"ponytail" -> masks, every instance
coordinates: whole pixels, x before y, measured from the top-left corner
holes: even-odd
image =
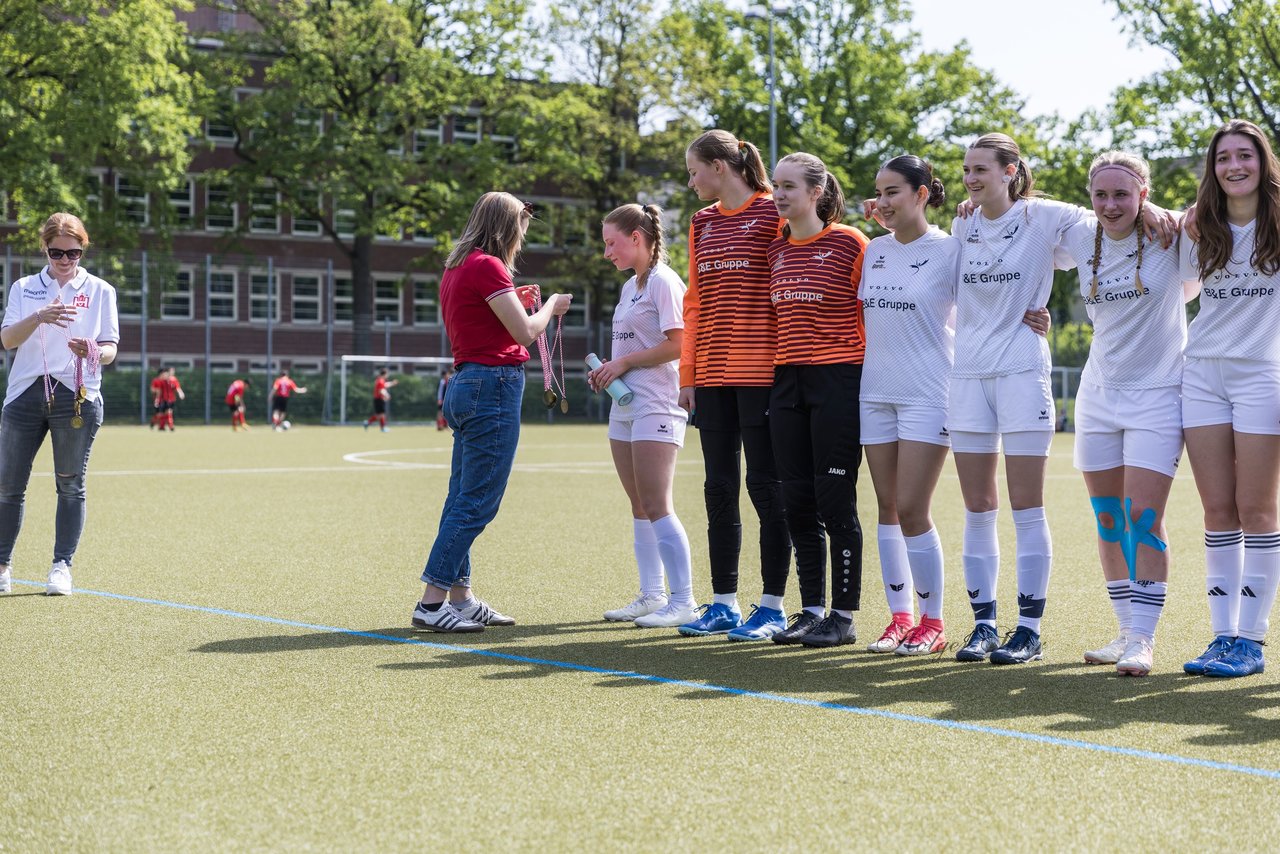
[[[840,222],[844,217],[846,210],[845,196],[837,178],[828,171],[822,160],[811,154],[801,152],[787,155],[779,161],[779,166],[785,163],[795,164],[801,169],[805,184],[810,190],[821,187],[822,194],[816,203],[816,212],[825,226]],[[790,223],[783,226],[782,235],[785,239],[791,235]]]
[[[816,209],[819,216],[826,226],[842,221],[845,213],[845,198],[841,187],[834,174],[826,171],[823,186],[823,196],[817,201]]]
[[[603,224],[612,225],[625,234],[629,235],[635,232],[640,232],[648,242],[650,248],[649,265],[642,278],[637,278],[637,288],[643,290],[655,267],[666,260],[666,246],[661,207],[653,204],[641,205],[633,203],[620,206],[608,214],[603,220]]]
[[[704,133],[691,143],[688,151],[707,164],[719,159],[738,175],[755,192],[772,192],[772,187],[768,175],[768,171],[757,147],[752,143],[740,140],[727,131],[716,129]]]

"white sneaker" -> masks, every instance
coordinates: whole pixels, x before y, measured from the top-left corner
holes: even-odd
[[[1118,672],[1124,675],[1141,677],[1149,674],[1153,665],[1153,642],[1143,637],[1135,637],[1127,646],[1123,655],[1117,663],[1116,668]]]
[[[469,633],[485,631],[484,624],[466,619],[448,602],[443,603],[437,611],[428,611],[419,601],[413,613],[411,623],[414,630],[448,633]]]
[[[631,603],[621,608],[604,612],[603,616],[606,621],[625,622],[631,622],[640,617],[654,613],[667,605],[668,601],[667,596],[660,594],[646,594],[642,593]]]
[[[665,606],[649,614],[639,617],[634,620],[636,626],[643,628],[678,627],[696,620],[699,615],[698,606],[694,602],[684,603],[672,603],[668,602]]]
[[[49,572],[45,595],[68,595],[72,593],[72,579],[69,566],[64,561],[57,561],[52,564]]]
[[[488,626],[516,626],[516,620],[512,617],[501,614],[492,608],[485,602],[473,596],[470,600],[471,604],[461,607],[453,606],[464,619]]]
[[[1122,658],[1128,646],[1128,640],[1126,636],[1120,635],[1103,647],[1095,650],[1085,651],[1084,656],[1084,662],[1090,664],[1115,664]]]
[[[11,573],[11,569],[9,566],[5,566],[2,572],[0,572],[0,594],[5,594],[10,593],[12,588]]]

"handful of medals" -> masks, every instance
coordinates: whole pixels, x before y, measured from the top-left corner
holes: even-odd
[[[557,325],[553,344],[548,345],[548,337],[545,331],[538,336],[537,343],[539,354],[543,369],[543,380],[544,386],[543,403],[549,409],[555,407],[558,401],[562,413],[568,414],[570,409],[564,382],[563,347],[561,334],[562,322],[557,318]],[[536,313],[542,306],[540,287],[536,284],[517,286],[516,293],[525,309]],[[558,355],[559,361],[559,376],[557,377],[552,359]]]
[[[70,420],[70,426],[75,429],[83,428],[84,420],[81,414],[81,407],[87,399],[87,389],[84,383],[84,377],[87,363],[89,373],[92,377],[100,372],[100,349],[96,341],[86,338],[86,356],[82,357],[73,355],[69,364],[73,364],[76,389],[73,402],[73,414]],[[55,384],[50,375],[45,344],[44,325],[39,325],[39,331],[44,367],[43,379],[47,411],[50,416],[54,413]]]

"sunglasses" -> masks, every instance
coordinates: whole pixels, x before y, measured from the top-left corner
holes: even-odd
[[[64,257],[72,261],[79,261],[83,255],[83,249],[76,248],[65,250],[54,248],[47,248],[47,256],[52,260],[62,260]]]
[[[527,202],[523,202],[523,212],[531,218],[533,218],[536,212],[535,204],[525,201]]]

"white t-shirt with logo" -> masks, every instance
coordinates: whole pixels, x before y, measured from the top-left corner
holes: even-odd
[[[1182,283],[1177,246],[1162,248],[1160,243],[1147,240],[1138,227],[1125,239],[1116,241],[1101,235],[1097,298],[1091,298],[1094,252],[1099,221],[1091,214],[1067,231],[1065,245],[1078,268],[1081,297],[1094,328],[1088,359],[1082,373],[1082,382],[1120,390],[1150,389],[1181,385],[1183,354],[1187,336]],[[1143,239],[1141,270],[1137,268],[1138,239]],[[1140,277],[1141,289],[1134,282]]]
[[[6,328],[33,314],[60,297],[63,304],[76,309],[76,317],[66,329],[43,323],[17,348],[10,370],[4,404],[10,403],[35,382],[42,382],[46,363],[51,380],[76,390],[76,359],[67,346],[68,338],[88,338],[100,343],[118,343],[120,338],[115,288],[79,267],[75,277],[61,288],[46,266],[40,273],[19,279],[11,286],[1,328]],[[86,361],[82,373],[88,399],[101,400],[101,372],[91,376]]]
[[[1280,363],[1280,273],[1268,276],[1251,267],[1257,220],[1245,226],[1230,225],[1233,243],[1230,259],[1224,269],[1215,270],[1202,284],[1198,314],[1190,324],[1186,355],[1190,358],[1219,358]],[[1199,279],[1198,253],[1192,241],[1184,235],[1182,242],[1182,276],[1190,281]]]
[[[686,288],[680,276],[664,263],[653,268],[643,289],[637,290],[637,279],[634,275],[624,286],[613,315],[611,359],[615,359],[654,347],[667,340],[666,331],[683,328],[683,300]],[[678,405],[679,387],[679,355],[671,361],[657,366],[631,368],[621,378],[635,395],[626,407],[613,400],[610,418],[629,422],[645,415],[659,414],[684,419],[688,414]]]
[[[859,296],[862,301],[866,334],[866,350],[859,397],[862,401],[947,407],[950,376],[954,351],[955,299],[960,242],[933,227],[923,235],[904,245],[892,235],[877,237],[866,247]]]
[[[1084,217],[1085,209],[1046,199],[1017,200],[1005,214],[991,221],[978,210],[967,219],[955,218],[951,234],[961,241],[961,256],[959,265],[954,376],[962,378],[996,377],[1034,370],[1048,371],[1051,366],[1048,342],[1022,321],[1026,311],[1045,306],[1051,293],[1054,269],[1070,269],[1074,263],[1060,247],[1065,232]]]

